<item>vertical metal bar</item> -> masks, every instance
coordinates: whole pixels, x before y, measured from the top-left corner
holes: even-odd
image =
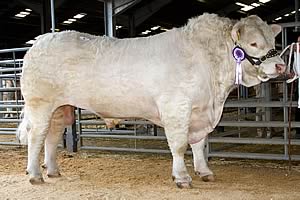
[[[266,84],[265,82],[265,101],[271,101],[271,85],[268,81]],[[271,121],[271,118],[272,112],[270,107],[269,107],[267,108],[266,109],[266,121]]]
[[[42,9],[40,13],[41,21],[41,33],[43,34],[50,31],[48,30],[51,30],[51,0],[41,0],[42,4]],[[54,11],[54,7],[53,5],[53,9]],[[54,18],[54,15],[53,16]]]
[[[66,127],[64,130],[63,136],[62,140],[63,138],[63,148],[67,148],[67,140],[66,142],[67,138],[67,135],[66,137],[67,131]]]
[[[43,6],[42,10],[40,14],[41,29],[41,34],[45,33],[46,32],[45,27],[45,23],[46,25],[45,20],[45,14],[44,3],[43,1]]]
[[[4,78],[0,78],[0,88],[4,87],[3,86],[3,81],[2,83],[3,79]],[[4,93],[0,92],[0,100],[3,101],[3,94]],[[0,118],[3,118],[4,114],[0,113]],[[1,111],[5,109],[0,108],[0,112]],[[0,72],[1,75],[3,73],[1,72]]]
[[[287,42],[288,44],[287,39],[287,28],[285,28],[284,33],[284,44],[283,42],[285,48],[286,45],[287,47]]]
[[[288,146],[286,145],[288,140],[288,128],[284,128],[284,139],[285,143],[284,148],[284,158],[288,159]],[[283,99],[284,105],[287,105],[288,99],[288,89],[287,84],[284,80],[283,85]],[[287,29],[288,28],[284,27],[282,33],[282,50],[284,49],[287,44]],[[283,107],[284,121],[286,124],[288,121],[288,108],[289,107],[285,106]]]
[[[238,113],[237,111],[238,116],[237,121],[241,121],[240,117],[241,119],[241,109],[243,109],[239,107],[237,108],[238,110],[237,109]],[[237,97],[238,101],[240,101],[240,92],[241,94],[240,90],[241,92],[241,87],[243,86],[239,85],[237,89],[238,91],[237,90],[238,94],[238,99]],[[241,132],[241,127],[240,126],[236,127],[238,128],[238,135],[239,139],[241,137],[240,130]]]
[[[284,80],[283,83],[283,102],[285,106],[283,108],[284,122],[287,123],[288,121],[288,105],[287,107],[288,99],[288,89],[287,84]],[[288,138],[288,128],[284,127],[284,139],[285,143],[284,148],[284,158],[287,159],[288,157],[288,144],[287,146]],[[287,45],[287,29],[285,26],[282,31],[282,51]]]
[[[104,17],[105,31],[105,35],[111,37],[115,36],[114,35],[114,29],[115,29],[113,17],[114,12],[113,11],[113,0],[108,0],[104,2]]]
[[[299,20],[299,0],[295,0],[295,22],[297,23]],[[300,27],[299,26],[295,26],[295,32],[298,32],[300,29]]]
[[[15,90],[15,96],[14,94],[15,98],[15,101],[16,105],[19,105],[18,96],[18,92],[19,91]],[[15,69],[14,72],[14,83],[15,83],[14,87],[17,87],[17,74]],[[16,58],[15,51],[13,51],[14,68],[14,70],[17,66],[16,65]],[[19,120],[20,116],[20,108],[17,107],[16,109],[17,113],[17,117]],[[18,123],[19,125],[19,122]]]
[[[134,136],[137,136],[137,126],[135,122],[134,127]],[[137,149],[137,140],[135,137],[135,149]],[[133,120],[136,121],[136,120],[137,119]]]
[[[246,89],[244,88],[247,88],[241,85],[240,88],[240,95],[241,93],[240,97],[243,99],[246,99]],[[240,114],[242,115],[246,115],[246,107],[242,107],[244,108],[240,108]]]
[[[265,102],[270,102],[271,100],[271,84],[268,82],[264,83],[261,86],[262,91],[261,92],[262,96],[261,96]],[[262,110],[264,114],[262,116],[262,121],[267,121],[265,122],[271,121],[271,108],[269,107],[265,108],[262,108]],[[267,132],[267,137],[271,137],[271,135],[269,135],[269,133],[271,130],[271,128],[269,127],[265,127],[265,131]],[[262,130],[264,130],[263,128]]]
[[[73,125],[67,127],[66,138],[66,142],[67,150],[71,152],[77,152],[78,148],[77,147],[78,143],[76,142],[78,142],[76,129],[76,123],[71,124]],[[75,109],[74,111],[73,110],[75,116]]]
[[[209,158],[209,154],[211,151],[210,143],[208,141],[208,135],[205,139],[205,144],[204,155],[207,162]]]
[[[288,121],[288,107],[286,106],[288,101],[288,90],[287,83],[285,82],[283,82],[283,101],[285,106],[283,107],[284,121],[286,124]],[[288,128],[284,127],[284,139],[285,143],[284,148],[284,157],[287,158],[288,158],[288,148],[287,144],[288,138]]]
[[[128,16],[128,21],[129,33],[129,37],[134,37],[136,34],[135,21],[134,14],[133,16],[132,14]]]
[[[54,8],[55,10],[54,4],[54,0],[50,0],[51,6],[51,31],[54,32],[55,32],[55,15]]]
[[[80,145],[81,146],[83,146],[83,143],[80,136],[82,135],[82,131],[81,118],[81,108],[77,108],[77,120],[78,124],[77,129],[78,127],[78,133],[79,137],[78,137]]]
[[[153,132],[154,136],[155,136],[159,135],[157,133],[157,125],[153,125]]]
[[[244,87],[245,89],[245,99],[248,99],[249,97],[249,91],[248,87]],[[245,109],[245,113],[248,114],[249,113],[249,109],[247,106]]]
[[[76,125],[74,124],[70,125],[72,126],[67,127],[66,138],[66,142],[67,150],[71,152],[77,152],[77,140]]]

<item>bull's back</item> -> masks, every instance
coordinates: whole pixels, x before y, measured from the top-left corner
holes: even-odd
[[[22,78],[22,90],[25,99],[46,97],[50,101],[57,101],[57,104],[69,104],[89,109],[107,116],[120,117],[125,114],[127,118],[130,115],[137,116],[147,112],[150,115],[157,114],[155,99],[162,90],[167,79],[163,77],[165,73],[163,63],[160,59],[155,57],[151,51],[145,51],[144,46],[146,41],[137,41],[122,40],[92,36],[75,32],[65,32],[58,34],[49,34],[41,37],[25,56],[23,73]],[[152,58],[152,62],[148,61]]]

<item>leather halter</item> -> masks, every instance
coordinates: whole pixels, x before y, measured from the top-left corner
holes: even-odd
[[[246,52],[243,48],[238,45],[234,48],[238,48],[240,49],[244,52],[245,56],[245,57],[252,65],[256,65],[258,66],[265,61],[270,58],[275,57],[280,55],[276,49],[270,49],[267,53],[267,54],[263,56],[258,58],[258,57],[251,56],[248,54]]]

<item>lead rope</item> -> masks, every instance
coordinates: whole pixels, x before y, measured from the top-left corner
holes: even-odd
[[[296,74],[293,75],[295,76],[285,82],[290,83],[291,83],[290,96],[289,106],[288,113],[288,174],[292,173],[291,172],[292,165],[291,164],[291,122],[292,104],[293,90],[294,84],[294,80],[298,79]],[[290,50],[289,55],[287,69],[288,72],[290,72],[291,68],[291,62],[292,58],[293,50],[295,43],[292,43],[292,44],[288,46],[284,49],[280,55],[280,58],[288,49]],[[293,70],[295,71],[295,69]],[[293,72],[295,73],[297,72]]]
[[[292,110],[292,104],[293,94],[294,86],[294,82],[291,83],[290,96],[289,110],[288,119],[288,172],[290,175],[292,167],[291,158],[291,153],[292,155],[291,148],[291,122],[292,118],[291,120],[292,114],[291,116]]]
[[[285,82],[290,83],[291,83],[290,96],[289,108],[288,119],[288,173],[290,174],[292,169],[291,156],[292,152],[291,145],[291,126],[292,114],[291,116],[292,110],[292,105],[294,86],[294,81],[299,78],[300,68],[300,62],[299,49],[300,51],[299,43],[292,43],[292,44],[288,46],[284,49],[280,55],[281,57],[288,49],[290,50],[289,54],[288,63],[288,70],[290,73],[292,56],[294,53],[294,63],[293,65],[294,77],[293,77]],[[300,108],[300,100],[299,96],[300,92],[300,82],[298,79],[298,108]],[[296,44],[296,52],[294,52],[294,48]]]

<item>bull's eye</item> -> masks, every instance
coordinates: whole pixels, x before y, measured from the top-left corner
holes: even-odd
[[[257,44],[258,43],[254,42],[250,44],[250,46],[255,47],[257,48]]]

